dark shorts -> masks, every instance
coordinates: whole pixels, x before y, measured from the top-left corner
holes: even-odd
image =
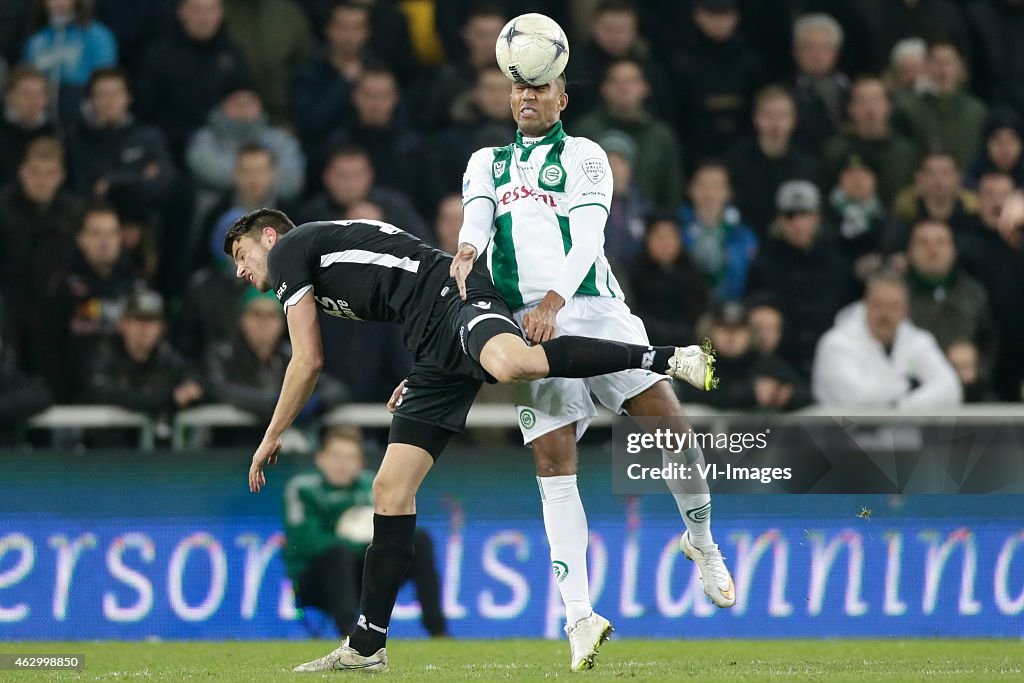
[[[487,341],[500,333],[522,334],[511,312],[487,277],[474,271],[467,280],[467,300],[462,302],[455,280],[449,277],[444,281],[435,301],[402,396],[396,409],[389,441],[393,443],[406,443],[424,448],[436,459],[452,434],[464,431],[468,413],[482,384],[495,381],[479,364],[480,354]]]

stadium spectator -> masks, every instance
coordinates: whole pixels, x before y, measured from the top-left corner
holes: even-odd
[[[793,94],[797,109],[797,126],[794,136],[795,144],[812,155],[818,154],[826,140],[839,130],[846,117],[846,110],[851,88],[850,79],[838,70],[840,52],[843,46],[844,36],[842,28],[832,16],[818,13],[800,16],[793,25],[793,55],[798,69],[793,85]]]
[[[328,20],[322,24],[326,43],[319,53],[296,69],[290,84],[290,110],[299,138],[309,156],[336,127],[350,125],[354,120],[351,98],[355,83],[367,65],[379,60],[368,46],[370,38],[370,11],[368,6],[346,2],[337,4],[331,9]]]
[[[982,176],[990,172],[1009,174],[1017,185],[1024,185],[1024,120],[1015,112],[1007,106],[997,106],[991,110],[985,124],[983,145],[967,174],[967,183],[974,188]]]
[[[129,197],[131,202],[151,215],[156,214],[168,198],[174,179],[175,171],[164,137],[159,129],[138,123],[130,113],[131,97],[126,74],[118,68],[103,68],[94,71],[88,85],[87,98],[81,122],[69,138],[69,151],[71,174],[76,189],[81,195],[112,201],[117,197]]]
[[[463,218],[462,194],[449,194],[439,202],[434,223],[434,231],[436,242],[440,248],[450,254],[454,254],[458,249],[458,238]]]
[[[964,4],[963,9],[972,48],[972,64],[970,70],[974,90],[988,102],[1011,105],[1018,113],[1024,114],[1024,41],[1019,39],[1024,33],[1024,8],[1018,0],[973,0]]]
[[[364,553],[373,536],[373,473],[366,470],[361,433],[358,428],[334,428],[324,430],[320,447],[314,458],[315,471],[296,475],[285,484],[284,515],[286,539],[283,553],[287,574],[292,581],[299,604],[323,609],[332,617],[340,635],[347,635],[355,625],[358,610]],[[422,609],[421,620],[428,633],[434,637],[446,636],[446,621],[440,604],[440,579],[437,570],[433,542],[422,528],[417,530],[413,538],[415,550],[408,577],[415,585],[417,597]]]
[[[963,241],[961,248],[965,270],[981,282],[987,291],[999,343],[999,351],[992,365],[993,386],[1001,401],[1023,401],[1024,361],[1020,349],[1024,348],[1024,285],[1024,249],[1008,245],[998,231],[1000,212],[1014,188],[1012,180],[1004,174],[989,173],[981,177],[978,190],[979,208],[976,224]]]
[[[926,41],[917,37],[902,39],[893,46],[889,60],[889,66],[883,80],[887,88],[891,92],[894,99],[899,102],[905,97],[918,93],[927,87],[926,73],[926,60],[928,49]]]
[[[288,83],[293,70],[310,58],[315,42],[304,12],[293,0],[224,0],[227,33],[241,47],[253,81],[271,119],[276,123],[283,122],[288,114]]]
[[[675,129],[680,132],[685,149],[694,159],[723,154],[732,142],[749,131],[751,100],[754,93],[766,80],[761,60],[737,30],[740,19],[739,7],[735,0],[697,0],[694,4],[692,19],[696,34],[678,57],[672,68],[676,119]]]
[[[746,290],[752,295],[771,295],[779,302],[787,323],[780,352],[784,360],[804,377],[808,376],[815,346],[821,336],[830,326],[837,311],[853,298],[851,273],[848,266],[835,246],[822,234],[820,196],[816,187],[809,180],[785,182],[779,189],[776,200],[778,219],[772,235],[762,244],[749,270]]]
[[[689,188],[691,203],[680,208],[679,219],[686,248],[717,301],[737,300],[745,294],[748,270],[758,248],[758,241],[753,231],[741,222],[739,213],[730,203],[732,193],[729,171],[723,163],[716,161],[706,161],[695,169]]]
[[[269,420],[276,404],[284,374],[291,352],[285,333],[284,312],[272,292],[262,293],[250,287],[243,295],[236,336],[232,340],[212,346],[207,356],[206,369],[210,392],[217,401],[231,405],[254,415],[262,422]],[[308,421],[323,411],[347,399],[348,392],[345,386],[326,373],[322,373],[313,393],[299,417],[300,422]],[[254,434],[261,430],[246,430]]]
[[[89,379],[84,394],[87,401],[96,404],[115,405],[151,415],[166,424],[174,411],[194,404],[204,397],[204,390],[197,378],[189,370],[185,362],[166,340],[166,326],[163,300],[155,291],[141,290],[134,293],[127,301],[117,324],[117,337],[100,346],[95,356],[89,359]]]
[[[845,309],[837,319],[835,326],[823,336],[814,356],[813,391],[815,399],[822,405],[840,407],[864,406],[906,408],[934,408],[959,405],[962,400],[962,391],[956,374],[932,335],[914,325],[908,318],[908,293],[905,283],[897,275],[877,275],[868,282],[864,300]]]
[[[495,68],[495,44],[506,19],[502,12],[494,5],[481,4],[473,6],[465,18],[459,33],[464,55],[457,57],[449,52],[449,62],[423,81],[415,96],[417,113],[414,124],[424,130],[434,130],[442,128],[452,122],[451,112],[452,104],[468,93],[472,83],[479,83],[481,72]],[[438,20],[441,20],[441,7],[438,7]],[[506,96],[505,107],[507,113],[509,108]]]
[[[823,171],[826,188],[834,186],[843,163],[852,155],[856,154],[867,164],[878,171],[877,185],[880,198],[886,207],[890,207],[898,192],[911,180],[917,155],[917,151],[913,143],[893,131],[890,126],[891,103],[882,81],[875,77],[863,77],[854,82],[850,93],[849,112],[851,123],[850,129],[836,134],[825,143],[822,151]]]
[[[630,137],[636,148],[633,173],[639,192],[662,209],[672,209],[680,204],[683,184],[682,154],[677,137],[667,123],[650,112],[645,105],[651,91],[640,62],[633,59],[624,58],[609,63],[600,88],[601,104],[577,120],[571,127],[572,134],[597,140],[611,131],[618,131]]]
[[[222,0],[179,0],[174,22],[145,49],[135,70],[136,111],[142,120],[156,124],[165,134],[176,160],[183,160],[186,146],[193,133],[205,124],[210,111],[219,104],[229,88],[247,78],[247,69],[241,49],[225,32]]]
[[[916,143],[919,149],[933,149],[941,147],[950,152],[960,168],[965,168],[974,158],[980,146],[987,109],[983,102],[966,92],[963,86],[966,76],[960,47],[947,40],[940,40],[929,45],[926,65],[927,89],[904,97],[899,103],[894,123],[898,128],[902,122],[902,133]]]
[[[961,239],[973,224],[977,208],[977,199],[975,193],[961,186],[961,174],[953,157],[945,151],[935,151],[922,157],[912,185],[900,192],[893,206],[893,230],[885,240],[887,247],[897,249],[905,249],[911,226],[923,219],[930,219],[948,224],[953,230],[956,239]]]
[[[375,171],[368,154],[362,149],[354,146],[341,146],[330,153],[322,175],[323,191],[302,205],[296,213],[297,224],[314,221],[340,219],[347,214],[349,205],[366,200],[371,201],[383,208],[387,221],[425,240],[432,241],[430,229],[411,204],[402,194],[392,189],[375,185]]]
[[[486,147],[507,145],[508,141],[515,138],[516,126],[512,118],[509,98],[511,83],[500,69],[493,65],[479,70],[474,87],[450,103],[452,125],[438,132],[426,151],[429,156],[429,197],[440,197],[460,187],[466,161],[476,150]]]
[[[616,131],[610,131],[596,140],[606,152],[613,181],[613,192],[608,219],[605,224],[605,252],[613,266],[624,264],[642,251],[644,246],[645,221],[655,210],[654,203],[641,192],[634,177],[634,167],[638,150],[629,135]]]
[[[364,200],[348,206],[343,220],[355,221],[362,220],[383,222],[385,218],[383,210],[378,204],[368,200]]]
[[[86,209],[75,239],[77,248],[63,276],[57,281],[49,311],[42,314],[51,316],[52,328],[44,350],[48,358],[42,368],[58,402],[66,402],[81,397],[87,362],[99,345],[113,336],[124,305],[130,295],[141,285],[132,269],[130,261],[122,248],[121,226],[117,212],[108,204],[95,204]]]
[[[210,264],[196,271],[189,279],[183,295],[180,314],[172,330],[176,346],[191,362],[201,361],[213,345],[230,340],[237,328],[237,320],[224,312],[234,310],[248,286],[247,282],[236,277],[235,266],[223,252],[223,236],[215,236],[208,248],[210,252]],[[236,220],[242,213],[230,214]]]
[[[652,344],[672,344],[671,339],[691,339],[697,321],[709,306],[710,294],[702,276],[684,249],[678,224],[671,215],[659,216],[655,215],[648,223],[645,230],[643,251],[632,258],[626,268],[626,278],[631,296],[631,310],[642,319]]]
[[[758,296],[750,298],[747,307],[747,323],[751,330],[753,347],[758,354],[763,357],[769,357],[777,355],[784,334],[785,322],[779,303],[772,296]]]
[[[915,39],[936,40],[954,40],[963,45],[967,37],[962,18],[955,4],[949,0],[856,0],[852,3],[861,7],[860,15],[865,19],[865,27],[870,31],[871,41],[864,40],[865,46],[871,53],[870,60],[873,72],[884,66],[895,48],[902,41]]]
[[[65,173],[63,150],[55,139],[44,137],[31,142],[19,169],[17,181],[0,189],[0,237],[5,247],[0,253],[0,292],[7,302],[8,339],[17,352],[21,368],[30,374],[42,374],[47,361],[45,350],[52,345],[52,331],[46,325],[46,316],[39,315],[40,300],[47,301],[46,296],[73,249],[74,237],[81,216],[82,202],[63,188]]]
[[[787,180],[798,179],[817,181],[819,172],[817,159],[791,144],[796,121],[796,106],[791,94],[779,86],[768,86],[757,93],[754,102],[753,122],[755,134],[735,143],[725,157],[733,183],[736,204],[745,223],[762,239],[775,216],[775,195],[779,186]]]
[[[932,334],[941,348],[946,348],[956,340],[967,340],[975,344],[985,358],[993,358],[995,351],[995,335],[987,295],[981,284],[961,268],[951,229],[947,224],[931,220],[923,220],[913,226],[907,251],[908,269],[909,317],[914,324]]]
[[[352,97],[356,118],[352,125],[338,128],[328,141],[328,147],[356,143],[369,153],[378,183],[402,191],[422,212],[429,204],[428,179],[424,178],[425,151],[420,136],[400,122],[396,112],[400,95],[398,82],[393,72],[384,67],[367,67],[357,79]]]
[[[703,403],[724,410],[757,410],[761,412],[797,409],[811,403],[807,385],[797,377],[795,372],[777,357],[760,355],[752,343],[752,331],[747,321],[744,307],[739,302],[725,302],[716,306],[702,324],[707,327],[706,333],[716,350],[716,374],[723,380],[718,390],[698,396],[698,392],[682,387],[678,389],[685,400]]]
[[[32,8],[33,0],[9,0],[0,4],[0,61],[12,66],[18,63],[28,27]]]
[[[0,186],[5,185],[15,179],[19,165],[30,142],[38,137],[54,135],[55,128],[49,118],[47,104],[47,82],[44,73],[30,67],[16,67],[10,74],[4,88],[4,110],[0,119]]]
[[[567,78],[573,85],[573,106],[566,112],[578,116],[595,108],[599,103],[599,85],[613,62],[619,59],[630,59],[640,64],[651,91],[649,105],[651,110],[664,117],[670,114],[672,109],[667,78],[661,68],[651,55],[648,44],[638,31],[638,18],[636,8],[629,0],[601,0],[595,9],[587,39],[583,41],[576,40],[571,47],[571,58],[566,69]]]
[[[16,429],[22,421],[46,409],[52,402],[52,394],[44,381],[38,377],[27,377],[19,366],[17,351],[12,343],[11,329],[2,298],[0,298],[0,444],[7,446],[17,446]]]
[[[25,45],[21,61],[44,72],[53,91],[57,94],[56,107],[59,118],[66,125],[77,117],[79,101],[94,70],[116,65],[118,58],[116,39],[107,27],[93,19],[91,0],[39,0],[36,4],[35,31]]]
[[[252,87],[243,82],[231,87],[217,108],[210,112],[208,124],[195,134],[187,148],[187,166],[207,196],[200,204],[199,215],[204,214],[203,205],[211,205],[210,197],[232,189],[237,151],[246,143],[255,143],[271,150],[277,165],[276,192],[284,202],[296,198],[303,189],[305,162],[299,143],[288,130],[269,124],[260,96]]]
[[[208,245],[219,236],[221,241],[229,226],[238,216],[239,212],[243,213],[260,208],[281,208],[282,204],[277,192],[277,177],[278,173],[276,159],[270,150],[256,143],[245,143],[239,149],[235,157],[232,188],[222,194],[206,215],[197,232],[191,236],[193,245],[191,252],[193,269],[204,266],[208,263]]]
[[[854,153],[847,159],[839,173],[838,182],[829,195],[825,216],[825,222],[831,238],[851,267],[857,280],[863,282],[883,265],[883,241],[889,232],[889,216],[877,193],[877,172]]]
[[[952,366],[960,381],[965,403],[987,403],[996,401],[997,397],[992,389],[991,381],[987,374],[982,371],[982,365],[978,349],[971,341],[961,341],[954,342],[946,347],[945,352],[947,359]]]

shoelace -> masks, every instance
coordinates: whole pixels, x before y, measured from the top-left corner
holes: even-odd
[[[705,560],[713,560],[705,563],[711,574],[714,581],[715,585],[720,587],[728,584],[728,572],[724,563],[725,559],[716,544],[713,548],[706,550],[702,550]]]

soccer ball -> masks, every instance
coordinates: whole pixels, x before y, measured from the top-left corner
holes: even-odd
[[[501,31],[495,47],[497,63],[509,78],[515,82],[538,86],[551,82],[565,70],[569,56],[569,47],[567,37],[557,22],[542,14],[528,12],[509,21]]]

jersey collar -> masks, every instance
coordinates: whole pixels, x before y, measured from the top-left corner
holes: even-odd
[[[543,138],[531,144],[524,144],[523,139],[522,132],[517,129],[515,145],[523,152],[524,159],[529,156],[531,150],[542,145],[551,145],[557,143],[566,137],[563,129],[562,122],[558,121],[548,132]]]

